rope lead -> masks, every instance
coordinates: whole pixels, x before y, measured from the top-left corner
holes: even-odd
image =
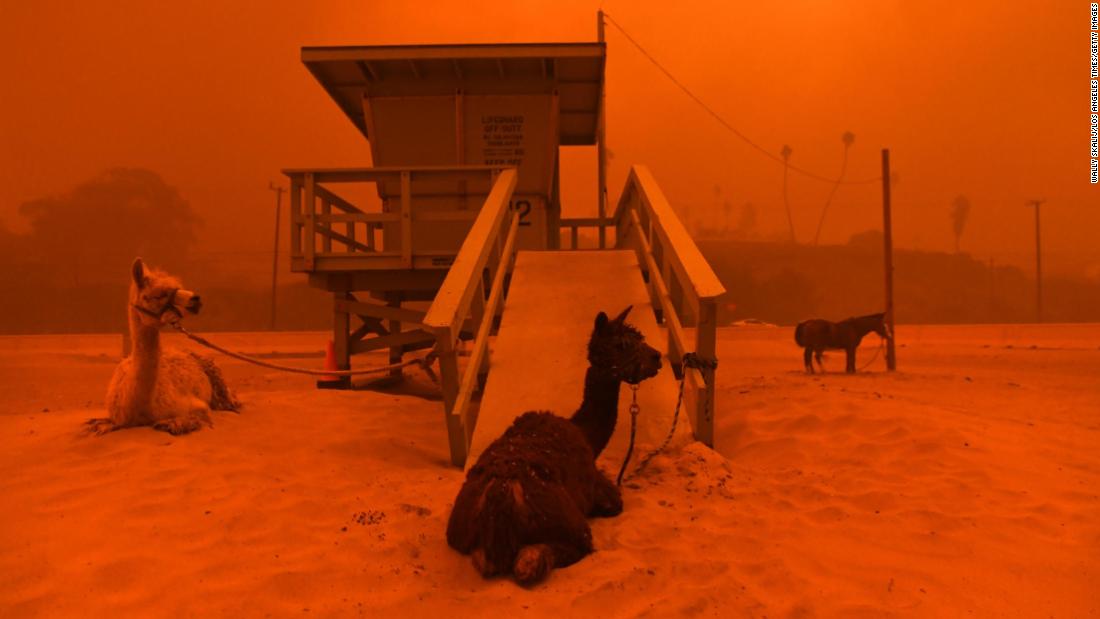
[[[271,363],[240,353],[228,350],[213,343],[198,335],[192,333],[177,322],[168,322],[170,326],[182,334],[201,345],[236,359],[271,369],[287,372],[319,376],[355,376],[385,372],[418,364],[434,382],[439,382],[431,366],[437,357],[437,353],[434,349],[422,358],[411,359],[400,363],[360,370],[318,370],[294,367]]]
[[[701,370],[708,369],[713,370],[717,368],[717,360],[702,360],[693,352],[688,352],[681,358],[678,395],[671,427],[667,435],[661,445],[646,456],[632,473],[631,477],[636,476],[647,466],[654,457],[667,448],[675,434],[680,410],[682,405],[684,385],[686,378],[685,368],[692,368]],[[637,385],[631,385],[634,392],[634,399],[631,406],[631,434],[627,453],[617,479],[617,485],[621,486],[625,470],[631,458],[634,445],[636,426],[636,421],[639,410],[636,399]]]
[[[618,474],[616,485],[621,487],[624,474],[631,457],[634,446],[636,433],[637,417],[640,411],[640,408],[637,402],[637,394],[639,386],[636,382],[635,384],[631,384],[632,394],[632,402],[630,406],[631,422],[631,427],[628,451]]]

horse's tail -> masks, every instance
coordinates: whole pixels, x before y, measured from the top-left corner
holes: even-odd
[[[804,330],[807,322],[800,322],[796,327],[794,335],[795,341],[798,346],[805,347],[806,345],[804,338]]]

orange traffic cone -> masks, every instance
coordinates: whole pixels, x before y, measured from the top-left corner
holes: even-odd
[[[350,377],[344,377],[333,375],[324,375],[316,383],[317,388],[322,389],[347,389],[350,383]],[[326,345],[325,365],[324,369],[327,371],[338,371],[338,368],[335,356],[333,340],[329,340]]]

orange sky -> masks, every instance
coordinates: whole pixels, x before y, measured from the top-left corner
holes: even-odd
[[[807,1],[784,3],[740,2],[659,3],[606,0],[603,7],[685,83],[741,131],[775,153],[787,142],[794,148],[792,162],[831,177],[839,170],[843,131],[856,134],[848,171],[853,179],[878,176],[879,148],[889,146],[900,180],[895,192],[895,237],[899,246],[946,250],[954,246],[948,212],[954,195],[966,194],[974,207],[961,247],[980,257],[1031,265],[1034,238],[1028,198],[1045,197],[1043,232],[1046,263],[1052,271],[1100,264],[1094,230],[1100,229],[1100,192],[1088,183],[1088,2],[1074,0],[993,2]],[[367,145],[298,61],[301,45],[593,40],[597,1],[447,2],[260,1],[160,3],[121,1],[7,3],[0,25],[0,78],[0,221],[20,231],[16,209],[22,201],[64,191],[111,165],[150,167],[179,188],[206,221],[200,244],[206,250],[242,249],[258,254],[269,249],[272,193],[266,188],[283,167],[368,165]],[[763,235],[779,237],[787,230],[781,199],[781,167],[735,139],[658,72],[609,25],[608,106],[611,199],[616,199],[630,162],[648,163],[673,203],[697,215],[717,206],[715,184],[735,207],[753,202]],[[878,185],[841,187],[821,239],[834,243],[881,223]],[[829,186],[792,174],[791,198],[799,240],[811,239]],[[594,173],[575,161],[562,172],[568,215],[594,210]]]

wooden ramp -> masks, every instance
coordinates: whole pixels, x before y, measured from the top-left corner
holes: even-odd
[[[485,448],[505,431],[517,416],[529,410],[548,410],[565,417],[572,415],[581,403],[587,360],[587,345],[597,313],[604,310],[612,318],[629,305],[634,306],[626,321],[640,330],[650,345],[667,354],[667,333],[658,325],[634,250],[596,251],[519,251],[517,257],[499,331],[492,349],[491,366],[479,410],[466,467],[472,466]],[[632,467],[668,434],[677,397],[677,384],[666,357],[659,375],[640,384],[638,399],[641,410]],[[621,464],[629,440],[631,390],[625,384],[620,391],[619,421],[615,434],[600,461],[612,477]],[[681,411],[674,445],[691,440],[690,420],[686,409]]]

